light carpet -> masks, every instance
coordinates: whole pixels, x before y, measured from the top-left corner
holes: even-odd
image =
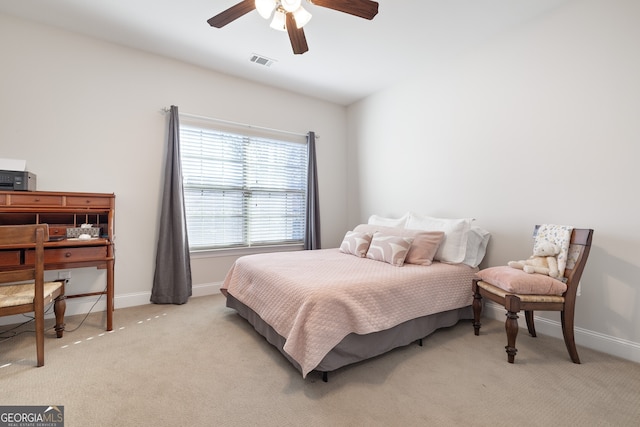
[[[485,319],[480,336],[474,336],[471,322],[465,321],[427,337],[422,347],[412,344],[371,360],[330,372],[328,384],[315,371],[304,380],[288,361],[232,310],[225,307],[222,295],[193,298],[185,305],[149,305],[115,310],[115,331],[104,332],[105,313],[93,313],[78,327],[84,316],[67,317],[67,331],[62,339],[56,339],[51,329],[46,337],[45,367],[35,368],[35,338],[29,331],[0,342],[0,405],[64,405],[66,427],[87,426],[512,426],[578,425],[585,426],[636,426],[640,417],[640,365],[598,352],[578,347],[582,365],[572,364],[562,341],[548,336],[531,337],[522,329],[518,337],[516,364],[506,363],[504,323]],[[17,330],[33,329],[32,323]]]

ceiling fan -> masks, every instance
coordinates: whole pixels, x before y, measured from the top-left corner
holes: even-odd
[[[260,15],[266,19],[272,18],[271,27],[278,30],[287,31],[294,54],[302,54],[309,51],[304,32],[303,27],[311,18],[311,14],[302,7],[302,0],[243,0],[206,21],[213,27],[221,28],[256,8]],[[311,4],[331,9],[370,20],[378,14],[378,2],[367,0],[306,0]]]

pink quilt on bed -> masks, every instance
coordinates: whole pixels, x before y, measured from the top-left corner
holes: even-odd
[[[366,334],[387,329],[414,318],[471,305],[472,300],[471,283],[477,269],[462,264],[452,265],[435,262],[430,266],[423,266],[407,264],[397,267],[381,262],[342,253],[337,249],[318,250],[251,255],[239,258],[229,271],[221,288],[252,309],[277,332],[286,339],[284,350],[301,366],[303,377],[313,370],[329,351],[350,333]]]

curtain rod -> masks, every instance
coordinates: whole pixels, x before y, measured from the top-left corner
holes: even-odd
[[[265,131],[287,134],[295,136],[307,137],[307,134],[302,134],[294,132],[264,127],[241,123],[227,120],[223,119],[214,118],[198,115],[187,113],[183,113],[179,111],[179,115],[188,118],[220,123],[249,128],[252,129],[257,129]],[[168,108],[164,107],[161,112],[167,113],[171,110]],[[316,133],[316,139],[319,139],[319,137]]]

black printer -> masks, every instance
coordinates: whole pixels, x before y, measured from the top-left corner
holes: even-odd
[[[0,170],[0,190],[19,191],[36,191],[36,175],[27,171],[18,171]]]

